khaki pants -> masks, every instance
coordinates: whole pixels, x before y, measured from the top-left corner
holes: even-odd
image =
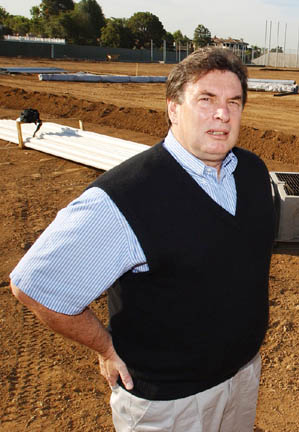
[[[117,385],[112,391],[111,402],[113,421],[116,432],[252,432],[254,425],[261,366],[260,354],[246,365],[232,378],[210,389],[188,397],[171,401],[149,401],[132,395],[121,387]]]

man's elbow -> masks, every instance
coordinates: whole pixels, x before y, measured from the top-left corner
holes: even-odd
[[[24,305],[35,314],[40,321],[47,326],[53,330],[61,333],[61,322],[62,324],[62,328],[67,318],[68,320],[68,315],[61,314],[47,308],[47,307],[33,299],[26,294],[24,292],[11,282],[11,290],[14,296]]]
[[[10,283],[10,287],[13,295],[20,301],[21,301],[22,295],[23,294],[21,290],[15,285],[11,282]]]
[[[18,300],[22,303],[26,305],[30,299],[26,294],[15,285],[11,282],[10,283],[11,290],[13,294],[16,298]]]
[[[44,324],[49,328],[53,328],[53,323],[55,323],[56,313],[50,310],[38,302],[31,298],[15,285],[11,282],[10,287],[11,285],[11,290],[13,294],[16,298],[19,301],[25,306]]]
[[[11,290],[13,294],[16,298],[19,301],[34,313],[41,319],[40,315],[45,315],[45,313],[40,314],[44,309],[48,310],[39,303],[31,298],[15,285],[11,282],[10,284]]]

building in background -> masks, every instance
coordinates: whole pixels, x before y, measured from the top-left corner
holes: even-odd
[[[241,39],[234,39],[230,37],[226,39],[220,38],[215,36],[210,39],[212,40],[211,45],[220,48],[225,48],[230,49],[243,60],[244,64],[248,62],[248,59],[246,53],[248,49],[249,44],[243,41],[245,40]]]
[[[248,47],[249,44],[243,41],[243,39],[234,39],[230,37],[230,38],[225,39],[214,36],[212,39],[212,45],[221,48],[228,48],[234,51],[240,52],[242,51],[246,51]]]

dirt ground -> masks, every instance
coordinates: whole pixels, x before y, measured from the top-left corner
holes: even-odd
[[[0,188],[2,195],[0,211],[0,253],[2,257],[0,272],[0,308],[1,336],[0,369],[1,385],[0,432],[42,431],[113,432],[109,404],[109,389],[98,371],[96,354],[55,334],[39,323],[31,313],[14,299],[9,290],[9,273],[59,210],[84,190],[87,185],[99,175],[100,171],[29,149],[19,150],[15,144],[0,140]],[[160,140],[166,134],[164,84],[121,84],[53,82],[39,81],[36,75],[0,74],[0,118],[17,119],[22,109],[31,107],[39,110],[42,119],[76,127],[79,119],[84,120],[85,129],[150,145]],[[298,322],[299,252],[294,248],[276,249],[272,259],[270,281],[270,326],[262,349],[263,367],[255,430],[259,432],[295,432],[299,431],[298,376]],[[277,97],[265,92],[250,92],[244,114],[239,145],[255,152],[262,157],[270,170],[299,172],[299,135],[298,131],[299,95]],[[139,75],[167,75],[172,65],[38,60],[0,57],[0,67],[20,66],[61,67],[69,71]],[[249,77],[255,77],[299,80],[299,70],[273,70],[250,68]],[[92,305],[99,317],[107,323],[106,298],[104,295]]]

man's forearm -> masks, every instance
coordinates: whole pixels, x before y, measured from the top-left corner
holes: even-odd
[[[49,309],[32,299],[24,293],[17,287],[11,283],[11,289],[16,298],[27,307],[45,324],[54,331],[70,339],[86,346],[90,348],[98,353],[101,372],[108,382],[111,387],[115,385],[119,376],[127,389],[130,390],[133,388],[133,380],[125,364],[114,349],[111,336],[90,308],[86,308],[82,313],[75,315],[67,315],[53,311]]]
[[[113,348],[111,337],[110,335],[99,320],[91,310],[87,308],[81,313],[77,315],[67,315],[53,311],[49,309],[32,299],[22,292],[19,288],[12,284],[11,285],[12,291],[16,298],[27,307],[45,324],[54,331],[70,339],[86,346],[94,350],[104,356],[108,355]]]

